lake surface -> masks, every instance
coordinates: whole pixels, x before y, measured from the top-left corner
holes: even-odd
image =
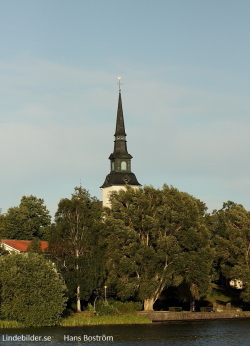
[[[35,345],[40,346],[51,345],[55,346],[62,345],[97,345],[142,346],[161,346],[165,345],[170,346],[226,346],[250,345],[250,319],[244,320],[213,320],[203,321],[156,323],[148,325],[108,325],[100,326],[66,327],[36,328],[18,329],[0,329],[0,344],[4,346],[9,346],[18,345],[22,346]]]

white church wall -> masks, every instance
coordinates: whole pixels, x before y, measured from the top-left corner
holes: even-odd
[[[109,197],[110,193],[115,191],[118,192],[120,190],[126,190],[126,185],[122,186],[118,185],[120,186],[113,186],[107,187],[102,189],[102,201],[103,207],[111,207],[110,199]],[[135,189],[137,189],[140,187],[136,186],[128,185]]]

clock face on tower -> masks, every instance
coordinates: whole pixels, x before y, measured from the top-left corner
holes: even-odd
[[[130,180],[131,180],[127,174],[122,178],[126,185],[127,184],[128,184]]]

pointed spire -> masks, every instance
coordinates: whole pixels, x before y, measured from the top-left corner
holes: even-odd
[[[114,151],[110,154],[109,159],[111,164],[110,167],[110,172],[107,176],[101,188],[108,191],[112,191],[109,189],[114,186],[119,187],[123,186],[128,185],[135,187],[141,186],[135,175],[131,170],[131,162],[132,156],[128,153],[127,148],[126,134],[125,129],[122,104],[121,91],[120,87],[121,85],[120,81],[121,77],[118,77],[119,81],[119,90],[118,103],[116,125],[114,147]],[[105,206],[109,205],[107,201],[107,193],[103,192],[103,202]]]
[[[121,92],[119,90],[118,105],[117,112],[116,127],[115,136],[126,136],[125,129],[123,113],[122,102],[121,96]]]

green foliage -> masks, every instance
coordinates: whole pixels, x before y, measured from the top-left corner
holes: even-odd
[[[148,324],[153,322],[147,318],[143,316],[140,316],[136,314],[112,315],[102,316],[87,316],[83,313],[78,313],[73,316],[67,318],[62,321],[60,325],[63,326],[74,326],[95,325],[120,324]]]
[[[114,305],[109,303],[108,301],[103,301],[101,300],[97,302],[96,307],[96,311],[99,316],[114,315],[118,315],[119,313],[117,309]]]
[[[4,215],[0,213],[0,238],[4,238],[2,236],[4,233],[4,226],[5,216]]]
[[[49,212],[44,204],[44,200],[31,195],[32,196],[23,196],[18,207],[13,207],[8,209],[7,213],[3,216],[1,216],[0,225],[0,232],[1,238],[10,239],[31,240],[35,237],[42,239],[46,239],[46,227],[50,225],[51,219]]]
[[[242,281],[244,285],[244,289],[241,294],[242,299],[246,302],[250,302],[250,212],[245,210],[243,206],[230,201],[223,204],[223,208],[215,211],[211,217],[211,222],[213,233],[213,241],[216,252],[216,260],[218,269],[223,275],[229,279],[238,279]]]
[[[96,311],[95,309],[94,306],[89,303],[88,304],[86,310],[87,311],[92,313],[93,315]]]
[[[0,328],[20,328],[25,327],[23,323],[17,321],[1,320],[0,321]]]
[[[49,262],[39,255],[34,253],[26,253],[24,254],[12,254],[8,256],[4,256],[0,258],[0,276],[1,298],[1,315],[6,319],[19,321],[27,326],[48,326],[58,324],[61,314],[64,308],[66,299],[64,293],[66,288],[51,262]]]
[[[111,196],[112,209],[106,209],[104,233],[103,238],[106,238],[106,262],[108,273],[108,284],[114,284],[118,296],[124,299],[132,297],[139,300],[147,301],[152,309],[152,304],[159,296],[163,289],[173,285],[177,286],[184,280],[188,284],[192,294],[198,297],[205,294],[209,288],[211,271],[212,253],[210,246],[210,234],[205,223],[205,206],[202,202],[187,194],[179,191],[175,188],[164,185],[162,190],[147,186],[142,189],[135,190],[129,187],[124,191],[114,192]]]
[[[5,249],[1,243],[0,244],[0,257],[3,256],[10,254],[9,253],[6,249],[5,251]]]
[[[137,311],[141,311],[142,309],[142,303],[140,302],[124,302],[113,299],[112,299],[105,300],[98,300],[96,304],[95,305],[97,314],[101,316],[108,315],[115,315],[133,313]],[[92,304],[88,309],[88,311],[91,311]]]
[[[128,302],[124,302],[112,299],[108,299],[109,306],[110,305],[111,305],[120,313],[124,314],[128,313],[132,313],[136,311],[141,311],[142,309],[142,303],[140,302],[131,302],[133,301]]]
[[[31,241],[27,249],[27,251],[32,252],[42,253],[41,242],[39,239],[40,238],[35,238],[32,240]]]
[[[81,187],[77,187],[72,195],[71,199],[62,199],[59,203],[57,212],[55,216],[55,224],[50,228],[49,241],[49,252],[51,253],[53,260],[56,264],[66,283],[70,297],[78,302],[77,310],[80,309],[79,299],[88,300],[92,292],[99,284],[103,264],[99,242],[99,231],[101,224],[101,207],[100,203],[95,197],[91,197],[87,190]]]

